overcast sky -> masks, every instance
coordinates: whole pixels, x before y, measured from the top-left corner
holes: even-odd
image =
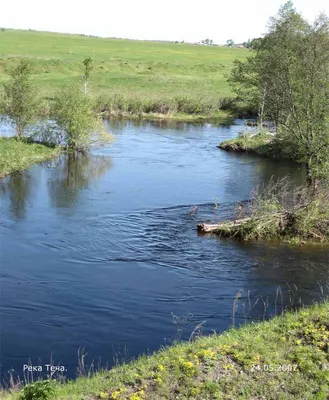
[[[107,37],[115,37],[139,39],[168,40],[174,40],[194,42],[207,38],[213,39],[217,43],[225,43],[227,39],[232,39],[237,42],[241,42],[251,38],[258,37],[266,31],[266,25],[269,17],[275,15],[280,7],[285,1],[279,0],[206,0],[202,1],[190,0],[94,0],[90,1],[84,0],[1,0],[0,21],[0,27],[74,33],[81,33]],[[294,5],[307,19],[312,20],[323,10],[329,16],[329,0],[295,0]]]

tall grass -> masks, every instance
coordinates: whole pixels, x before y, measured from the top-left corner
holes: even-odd
[[[255,239],[282,240],[294,243],[302,244],[308,242],[329,243],[329,189],[328,182],[324,181],[315,189],[307,186],[294,187],[288,178],[277,180],[273,179],[265,186],[260,186],[255,189],[252,194],[246,210],[248,217],[237,222],[219,224],[215,230],[219,235],[233,238],[248,240]]]
[[[157,114],[160,116],[173,116],[177,114],[186,114],[196,117],[206,117],[213,118],[227,116],[230,114],[223,113],[234,107],[234,100],[229,98],[206,99],[206,98],[183,95],[179,95],[172,97],[155,98],[155,99],[129,97],[123,94],[116,93],[112,95],[102,95],[97,97],[96,102],[95,111],[110,116],[137,116],[142,117],[146,115]]]

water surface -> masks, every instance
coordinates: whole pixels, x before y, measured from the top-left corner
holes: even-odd
[[[196,323],[204,321],[205,333],[226,330],[232,322],[232,303],[237,292],[243,288],[242,301],[250,291],[251,298],[261,297],[271,303],[271,313],[277,287],[284,288],[284,304],[289,303],[287,283],[295,293],[295,285],[299,288],[294,297],[308,304],[320,294],[319,284],[328,280],[328,247],[297,247],[260,242],[244,243],[198,235],[196,225],[204,220],[215,221],[231,216],[237,201],[247,200],[253,187],[268,181],[274,174],[278,177],[288,175],[298,184],[305,178],[301,167],[288,162],[278,162],[252,155],[227,153],[216,148],[218,142],[236,136],[241,129],[241,120],[235,126],[227,126],[122,122],[107,124],[117,139],[112,147],[93,150],[90,156],[64,156],[7,177],[1,183],[0,243],[1,247],[1,360],[3,377],[12,369],[21,374],[23,365],[31,358],[33,364],[48,363],[50,357],[67,368],[67,376],[75,377],[78,348],[84,346],[88,361],[101,359],[111,365],[115,356],[132,357],[158,348],[176,338],[177,326],[172,323],[172,314],[183,318],[189,314],[190,325],[185,327],[183,338],[188,338]],[[255,308],[256,313],[262,314],[263,302]],[[237,316],[237,321],[244,321],[241,312]],[[195,204],[198,212],[189,212]]]

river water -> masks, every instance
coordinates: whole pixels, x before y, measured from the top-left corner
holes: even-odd
[[[49,364],[50,358],[66,367],[66,376],[75,377],[78,349],[84,348],[87,363],[102,360],[102,364],[112,365],[114,359],[128,359],[170,343],[179,336],[186,340],[197,323],[203,322],[204,333],[226,330],[232,323],[232,309],[236,293],[241,289],[240,307],[234,318],[238,324],[250,316],[243,304],[261,297],[252,312],[255,317],[281,310],[283,306],[300,301],[306,304],[321,296],[320,286],[328,280],[329,266],[329,248],[317,246],[294,247],[276,243],[244,243],[198,235],[196,225],[204,221],[217,221],[231,216],[237,201],[247,200],[253,187],[268,181],[274,175],[278,177],[287,175],[298,184],[304,180],[303,168],[288,162],[278,162],[252,155],[227,153],[216,148],[218,142],[235,136],[242,128],[243,120],[231,126],[199,125],[170,123],[112,122],[107,125],[117,138],[112,146],[93,150],[89,156],[69,157],[65,155],[2,179],[0,228],[1,262],[1,353],[2,379],[8,377],[9,370],[22,375],[22,368],[30,358],[32,365]],[[282,296],[277,294],[277,287],[282,287]]]

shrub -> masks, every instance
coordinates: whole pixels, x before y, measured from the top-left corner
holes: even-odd
[[[20,394],[20,400],[46,400],[50,397],[54,390],[53,387],[52,382],[48,380],[43,380],[45,381],[39,381],[31,383],[25,386],[22,390]]]
[[[26,60],[21,60],[17,67],[10,71],[10,81],[4,85],[4,94],[0,106],[0,112],[8,116],[9,119],[16,129],[18,137],[23,136],[25,129],[35,121],[38,112],[39,104],[38,106],[37,92],[33,81],[30,62]]]
[[[78,149],[84,149],[89,147],[91,137],[94,133],[97,127],[97,116],[94,112],[93,107],[93,103],[88,95],[83,92],[79,86],[75,85],[63,90],[56,96],[53,111],[53,117],[59,128],[61,128],[66,135],[66,143],[68,147]]]

